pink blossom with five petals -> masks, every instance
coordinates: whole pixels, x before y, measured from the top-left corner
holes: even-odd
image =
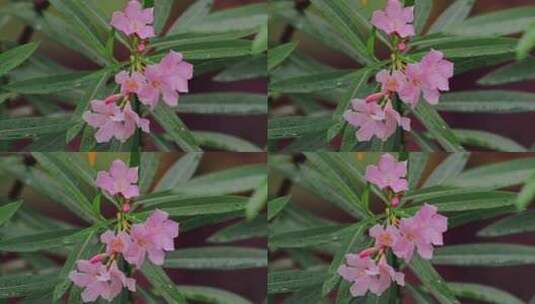
[[[399,0],[388,0],[387,4],[384,11],[378,10],[374,12],[371,21],[374,26],[382,30],[389,35],[395,33],[397,33],[400,37],[404,38],[415,35],[415,30],[413,25],[411,24],[414,19],[414,6],[404,8]]]
[[[138,167],[130,168],[121,160],[118,159],[113,161],[109,171],[100,171],[97,176],[96,183],[95,181],[97,187],[101,188],[113,196],[119,194],[128,199],[139,196],[139,189],[137,185],[135,185],[138,181]]]
[[[377,165],[369,165],[366,170],[365,177],[367,181],[376,185],[381,189],[389,188],[396,193],[408,190],[408,183],[405,177],[407,173],[407,161],[397,162],[391,154],[383,154],[380,159]]]
[[[135,34],[142,39],[150,38],[156,36],[152,24],[154,20],[154,8],[149,8],[143,9],[141,3],[136,0],[132,0],[128,2],[127,6],[123,12],[119,11],[113,13],[111,23],[112,26],[129,36]]]

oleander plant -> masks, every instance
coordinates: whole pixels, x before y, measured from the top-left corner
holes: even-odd
[[[201,173],[197,172],[204,159],[212,157],[223,158],[221,154],[211,156],[200,152],[185,153],[177,159],[176,155],[156,153],[49,153],[35,152],[31,154],[4,155],[0,159],[0,172],[7,194],[2,195],[0,207],[0,302],[26,303],[254,303],[244,296],[220,287],[193,284],[185,277],[208,271],[230,278],[245,278],[243,271],[263,277],[267,261],[267,249],[258,246],[267,235],[267,224],[264,209],[267,198],[267,177],[265,165],[260,162]],[[264,279],[240,281],[248,288],[264,291]],[[43,197],[48,198],[44,214],[31,199],[42,201]],[[175,162],[163,168],[159,161],[165,158]],[[195,240],[192,245],[185,245],[181,239]],[[178,277],[177,271],[189,273]],[[71,220],[65,220],[65,214],[70,214]],[[256,297],[265,298],[264,293]]]
[[[535,249],[528,241],[535,231],[535,214],[528,209],[535,196],[535,159],[526,155],[514,157],[509,154],[485,153],[492,161],[476,165],[478,154],[456,153],[446,155],[438,153],[359,153],[307,152],[302,155],[278,155],[270,158],[270,198],[268,202],[269,248],[268,296],[273,303],[442,303],[486,303],[519,304],[535,298],[535,287],[516,278],[523,295],[517,295],[504,286],[491,286],[479,280],[486,276],[498,276],[513,272],[511,267],[519,268],[535,264]],[[463,277],[468,271],[477,273],[476,282]],[[522,234],[523,238],[507,238],[516,234]],[[467,231],[474,231],[476,235],[468,237]],[[500,273],[496,268],[508,266]]]
[[[255,117],[248,126],[252,128],[261,128],[267,111],[267,102],[263,88],[251,90],[244,81],[264,78],[267,46],[267,4],[258,3],[213,10],[214,0],[195,0],[174,20],[178,3],[172,0],[87,1],[83,0],[38,0],[34,1],[5,1],[0,4],[0,25],[8,31],[18,28],[12,24],[23,23],[22,32],[16,42],[0,36],[0,105],[2,114],[0,120],[0,140],[3,151],[63,151],[68,149],[79,151],[123,151],[164,150],[201,151],[202,149],[240,151],[261,151],[264,143],[258,140],[256,144],[232,134],[232,117],[243,118]],[[96,68],[83,70],[67,67],[56,57],[49,54],[65,47]],[[191,87],[191,82],[197,80],[204,87],[216,87],[208,92],[195,92]],[[181,118],[187,114],[199,130],[191,130]],[[226,124],[210,125],[219,117],[226,120]],[[233,85],[233,90],[220,88]]]
[[[270,110],[268,139],[271,150],[292,152],[324,150],[347,151],[400,151],[404,150],[457,152],[469,149],[520,152],[529,149],[502,134],[508,133],[508,124],[502,124],[496,133],[474,129],[450,128],[448,119],[460,113],[471,113],[483,118],[485,113],[509,115],[535,111],[535,95],[529,92],[502,88],[506,84],[534,80],[534,59],[531,52],[535,44],[535,10],[534,6],[514,7],[482,14],[470,15],[476,0],[454,0],[436,19],[429,16],[439,1],[427,0],[339,0],[311,0],[297,1],[281,0],[272,2],[270,13],[270,29],[273,28],[268,55]],[[490,67],[498,67],[482,76],[470,89],[461,91],[451,87],[451,82],[462,74]],[[329,52],[333,53],[331,60],[321,60]]]

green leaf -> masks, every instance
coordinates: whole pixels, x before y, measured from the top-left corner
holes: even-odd
[[[160,267],[146,261],[142,266],[141,271],[145,277],[151,284],[156,291],[169,303],[185,304],[187,303],[184,297],[180,291],[176,287],[174,282],[169,278],[164,270]]]
[[[475,0],[458,0],[450,5],[438,18],[433,24],[430,29],[428,33],[433,33],[440,32],[465,20],[469,15],[472,8],[475,3]]]
[[[361,69],[347,76],[351,79],[351,83],[348,89],[346,94],[343,94],[342,99],[338,103],[336,109],[333,114],[333,121],[343,121],[343,115],[346,110],[350,107],[351,100],[357,96],[358,92],[362,90],[364,85],[366,85],[370,76],[374,70],[366,68],[367,69]]]
[[[263,237],[267,236],[267,223],[265,218],[261,217],[257,217],[251,221],[242,221],[219,230],[208,238],[208,241],[212,243],[219,243],[239,241],[252,238],[256,238]]]
[[[165,261],[165,267],[169,268],[190,269],[207,269],[228,270],[245,269],[267,267],[267,250],[241,247],[220,247],[205,247],[191,248],[176,250],[167,254]]]
[[[446,151],[451,152],[459,152],[464,151],[458,140],[453,132],[447,124],[434,108],[426,102],[422,101],[418,105],[415,109],[412,110],[415,115],[418,119],[441,145]]]
[[[268,220],[270,221],[277,216],[280,212],[284,210],[285,206],[289,203],[290,199],[290,196],[282,196],[284,197],[279,197],[269,201],[267,204],[268,208]]]
[[[512,63],[499,68],[485,75],[485,76],[478,80],[478,84],[483,85],[496,85],[517,82],[535,79],[535,60],[531,57],[524,60],[517,62]],[[517,100],[510,100],[511,102],[515,102]]]
[[[69,277],[70,272],[75,268],[75,264],[78,260],[82,259],[86,259],[90,258],[93,253],[92,246],[93,246],[92,241],[94,237],[98,231],[97,227],[93,227],[95,228],[90,229],[88,233],[83,236],[72,249],[59,274],[60,280],[54,289],[53,296],[53,300],[58,301],[65,293],[69,288],[71,286],[72,282]]]
[[[415,304],[435,304],[436,302],[426,293],[420,288],[407,283],[406,287],[414,301],[415,301]]]
[[[316,286],[320,286],[325,278],[325,270],[317,270],[299,271],[291,270],[289,271],[270,271],[268,274],[268,294],[273,294],[288,293],[300,290],[307,287]]]
[[[25,61],[36,51],[39,46],[39,43],[30,43],[19,46],[12,49],[4,52],[0,54],[0,76],[4,75],[15,68],[20,65]]]
[[[528,6],[523,7],[516,7],[489,13],[468,18],[463,22],[449,28],[447,31],[452,34],[468,36],[501,35],[506,35],[524,31],[529,25],[535,21],[535,8]]]
[[[172,25],[166,35],[176,34],[177,33],[186,32],[190,29],[196,24],[201,23],[209,13],[213,5],[213,0],[200,0],[193,3]]]
[[[247,220],[251,220],[257,217],[262,210],[265,206],[268,198],[268,180],[266,176],[259,184],[250,197],[247,203],[245,214]]]
[[[454,178],[462,172],[470,156],[470,153],[456,153],[450,155],[438,166],[434,169],[432,173],[427,179],[423,186],[425,188],[433,186],[440,185],[446,180]]]
[[[479,231],[477,235],[483,237],[495,237],[516,234],[535,231],[535,211],[527,211],[506,217],[494,223],[487,226],[483,229]]]
[[[415,3],[415,18],[414,22],[415,30],[417,34],[422,32],[426,24],[432,9],[433,5],[433,1],[431,0],[416,0]]]
[[[73,124],[69,122],[69,117],[29,117],[31,118],[26,118],[4,119],[0,120],[0,138],[4,140],[13,140],[27,138],[37,138],[40,136],[48,134],[54,134],[65,131]]]
[[[528,57],[531,51],[535,46],[535,22],[531,24],[522,37],[519,42],[516,50],[517,60],[522,60]]]
[[[74,229],[68,229],[66,230],[60,230],[41,233],[6,239],[0,241],[0,250],[8,252],[32,252],[40,250],[61,247],[71,244],[81,235],[86,234],[80,230]]]
[[[351,226],[347,228],[347,232],[344,239],[342,240],[340,249],[338,249],[329,266],[325,280],[322,287],[322,295],[325,296],[329,294],[336,286],[340,282],[341,278],[337,271],[344,262],[346,254],[353,252],[358,252],[366,247],[368,244],[366,237],[364,235],[364,231],[369,227],[365,221]]]
[[[260,54],[266,52],[268,48],[268,26],[267,22],[264,24],[259,26],[259,31],[256,35],[253,41],[251,48],[251,53],[254,55]]]
[[[535,94],[531,93],[515,91],[491,90],[483,91],[469,91],[444,94],[441,98],[441,102],[435,107],[440,111],[478,113],[515,113],[520,112],[535,111]]]
[[[467,188],[475,188],[496,189],[510,186],[521,183],[524,181],[535,172],[535,158],[525,158],[508,161],[500,162],[494,164],[482,166],[468,170],[456,177],[446,182],[446,185]]]
[[[189,46],[204,42],[204,45],[209,45],[210,43],[223,42],[231,43],[240,38],[245,38],[256,32],[249,30],[240,30],[236,31],[233,31],[221,34],[187,33],[182,33],[169,36],[157,37],[150,38],[150,45],[155,48],[160,52],[171,49],[171,48],[180,49],[184,46]]]
[[[268,50],[268,70],[270,71],[277,67],[295,50],[298,44],[297,42],[288,42],[290,43],[283,44]]]
[[[178,47],[174,47],[173,50],[181,52],[183,55],[185,60],[206,60],[226,58],[239,57],[249,55],[251,54],[251,48],[252,42],[246,39],[238,40],[233,40],[218,41],[208,42],[204,42],[185,44]],[[151,61],[155,62],[160,60],[165,56],[167,52],[161,53],[148,57]]]
[[[408,166],[408,175],[409,189],[415,189],[417,186],[422,174],[426,167],[429,156],[429,154],[420,152],[409,153]]]
[[[53,288],[59,279],[57,273],[50,273],[46,274],[35,274],[29,275],[25,274],[21,275],[3,275],[0,279],[0,299],[11,299],[36,293],[41,293]]]
[[[203,197],[199,198],[188,198],[184,199],[181,195],[172,195],[168,196],[162,196],[151,199],[141,200],[136,203],[145,203],[145,207],[158,208],[167,212],[172,216],[191,216],[213,214],[218,214],[245,210],[248,200],[246,197],[236,196]],[[152,212],[149,210],[138,213],[137,215],[143,218],[149,215]]]
[[[455,295],[461,298],[484,302],[488,303],[501,304],[523,304],[524,302],[520,299],[513,295],[505,291],[492,287],[478,284],[468,283],[463,283],[451,282],[447,285],[452,291]]]
[[[516,199],[516,193],[503,191],[486,191],[484,192],[478,192],[459,194],[448,195],[439,198],[435,198],[431,203],[438,208],[440,212],[469,212],[484,209],[491,209],[503,207],[513,206]],[[405,210],[408,212],[415,213],[419,207],[413,207]]]
[[[221,133],[214,132],[194,131],[193,134],[197,142],[201,147],[205,147],[212,150],[232,151],[237,152],[260,152],[263,150],[252,143],[248,141],[235,136]]]
[[[171,14],[174,2],[173,0],[154,0],[154,29],[156,34],[160,34],[162,31],[170,14]]]
[[[277,139],[292,138],[301,137],[302,135],[325,131],[334,123],[329,119],[317,117],[299,116],[289,116],[287,117],[273,118],[269,120],[268,133],[268,139],[272,140]]]
[[[535,264],[535,247],[530,246],[506,244],[502,243],[481,243],[479,244],[455,245],[438,248],[435,252],[433,263],[439,265],[474,266],[511,266],[518,265]]]
[[[198,94],[181,96],[177,109],[179,113],[211,114],[234,115],[242,115],[267,114],[267,97],[261,94],[239,93],[206,93],[204,94]]]
[[[366,45],[361,39],[359,35],[359,29],[356,24],[359,24],[359,16],[351,8],[349,3],[345,1],[313,0],[312,3],[325,18],[328,23],[349,42],[354,49],[356,54],[357,54],[360,62],[364,64],[369,64],[374,62],[368,53]]]
[[[203,154],[202,152],[191,152],[184,155],[171,166],[161,178],[155,187],[154,192],[169,190],[174,190],[184,183],[190,180],[193,175],[197,169],[202,158]]]
[[[182,149],[187,152],[200,151],[200,149],[197,144],[192,134],[185,125],[175,113],[175,112],[168,108],[166,105],[160,104],[152,111],[154,117],[159,123],[173,139],[176,144]]]
[[[7,222],[17,211],[21,206],[22,205],[22,201],[18,201],[16,202],[12,202],[1,206],[0,209],[0,226]]]
[[[518,210],[524,210],[530,204],[531,204],[535,197],[535,174],[533,174],[526,180],[525,184],[519,194],[517,199],[516,204]]]
[[[241,296],[222,289],[210,287],[192,286],[178,285],[177,288],[182,294],[186,299],[191,300],[197,302],[207,303],[228,304],[253,304],[251,302]]]
[[[144,193],[148,192],[158,169],[161,156],[161,154],[157,153],[145,152],[141,154],[141,162],[139,171],[141,175],[139,178],[139,184],[140,192]]]
[[[412,271],[418,278],[422,283],[435,297],[441,304],[461,304],[455,297],[455,296],[439,273],[434,269],[430,262],[423,259],[418,256],[412,258],[410,265],[408,265]]]
[[[353,232],[355,229],[350,229],[345,225],[328,225],[321,227],[316,227],[303,230],[294,231],[271,235],[269,239],[269,246],[274,249],[279,248],[299,248],[312,247],[333,242],[337,242],[345,238],[347,234]]]
[[[238,30],[257,29],[268,22],[268,3],[255,3],[255,4],[243,5],[233,8],[217,11],[209,15],[200,22],[196,23],[194,27],[188,27],[188,31],[202,33],[221,33]]]
[[[488,132],[473,130],[457,129],[453,129],[454,133],[463,145],[468,146],[479,147],[492,150],[506,152],[526,152],[527,149],[511,139],[492,133]]]
[[[269,88],[270,94],[277,93],[304,93],[321,92],[347,86],[353,80],[354,76],[353,72],[343,71],[330,71],[326,72],[314,73],[313,74],[302,76],[291,77],[280,80],[275,80],[270,83]]]

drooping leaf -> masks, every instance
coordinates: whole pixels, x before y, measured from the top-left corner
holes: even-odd
[[[208,242],[215,243],[231,242],[238,241],[253,238],[265,237],[268,233],[267,228],[267,222],[265,218],[261,217],[257,217],[251,221],[241,221],[235,224],[231,225],[219,230],[208,238]]]
[[[499,68],[489,73],[480,79],[478,80],[478,84],[485,85],[496,85],[517,82],[530,80],[535,79],[535,60],[532,58],[527,58],[521,61],[512,63]],[[514,102],[517,100],[510,100],[510,102]]]
[[[154,29],[156,34],[161,34],[162,30],[166,24],[168,18],[172,11],[173,6],[174,2],[173,0],[154,0],[154,25],[153,23]]]
[[[433,1],[431,0],[416,0],[415,3],[415,17],[414,24],[416,33],[421,33],[423,30],[427,22],[429,15],[431,12],[433,5]]]
[[[25,61],[36,51],[39,46],[38,43],[33,42],[31,43],[25,44],[4,52],[0,54],[0,76],[2,76],[15,68],[21,64]]]
[[[470,91],[445,94],[441,97],[441,102],[435,107],[440,111],[479,113],[511,113],[535,111],[535,94],[525,92],[509,91],[485,90],[487,91]]]
[[[407,177],[409,184],[409,189],[415,189],[426,167],[429,156],[428,153],[419,152],[409,153],[408,166],[408,173]]]
[[[274,118],[269,120],[268,133],[268,140],[300,137],[304,135],[327,130],[334,123],[329,119],[316,117],[298,116],[287,116],[289,117]]]
[[[258,185],[253,192],[248,201],[246,206],[245,215],[247,220],[252,220],[257,217],[262,210],[265,206],[268,198],[268,180],[267,175]]]
[[[459,152],[464,151],[463,147],[460,144],[454,133],[436,110],[424,101],[423,101],[412,111],[418,119],[441,145],[446,151],[451,152]]]
[[[192,4],[172,25],[167,33],[169,35],[183,32],[187,32],[194,25],[202,21],[209,13],[213,5],[213,0],[199,0]]]
[[[187,128],[186,126],[178,116],[166,106],[162,104],[159,104],[152,113],[156,119],[159,123],[173,139],[176,144],[182,149],[187,152],[197,151],[201,151],[196,142],[192,134]]]
[[[229,304],[253,304],[250,301],[237,294],[221,289],[211,287],[197,286],[192,286],[178,285],[177,288],[182,294],[186,299],[199,302],[206,303]]]
[[[182,96],[176,110],[180,113],[213,114],[228,115],[248,115],[263,114],[267,113],[267,100],[266,95],[245,93],[207,93],[203,94],[198,94]]]
[[[154,188],[154,192],[169,190],[175,190],[175,188],[191,179],[191,178],[197,169],[200,162],[202,158],[203,154],[202,152],[191,152],[184,155],[171,166],[162,177]]]
[[[18,201],[16,202],[12,202],[1,206],[0,209],[0,226],[1,226],[11,218],[17,211],[21,206],[22,205],[22,201]]]
[[[170,216],[190,216],[216,214],[221,214],[236,211],[244,211],[246,207],[248,199],[246,197],[238,196],[227,196],[211,197],[187,198],[185,199],[179,195],[171,195],[138,201],[137,203],[144,203],[145,207],[158,208],[169,213]],[[141,218],[147,217],[151,211],[144,211],[137,214]]]
[[[513,140],[493,133],[475,130],[457,129],[453,129],[454,133],[462,144],[468,146],[479,147],[492,150],[506,152],[525,152],[528,150]]]
[[[71,244],[75,242],[77,237],[86,233],[76,229],[66,229],[68,230],[63,230],[47,232],[5,239],[0,242],[0,250],[8,252],[31,252],[46,249],[56,248]]]
[[[321,227],[316,227],[308,229],[288,232],[280,234],[275,234],[270,236],[269,245],[272,248],[296,248],[311,247],[321,245],[327,243],[340,241],[346,237],[346,235],[353,231],[345,225],[329,225]]]
[[[51,134],[55,134],[66,131],[73,124],[67,121],[70,119],[67,117],[30,117],[28,118],[22,118],[4,119],[0,120],[0,138],[4,140],[13,140],[27,138],[37,138],[44,135]]]
[[[297,42],[291,42],[289,43],[283,44],[268,50],[268,70],[272,70],[282,63],[295,49],[298,45]]]
[[[267,204],[268,208],[268,220],[270,221],[277,216],[280,212],[284,210],[284,207],[288,204],[290,200],[290,196],[282,196],[284,197],[279,197],[269,201]]]
[[[435,297],[441,304],[460,304],[453,293],[444,280],[440,275],[433,267],[430,262],[423,259],[418,256],[413,257],[409,266],[412,271],[418,278],[422,283]]]
[[[516,50],[517,60],[522,60],[528,57],[530,53],[530,51],[534,49],[535,47],[535,23],[532,23],[521,38],[519,42]]]
[[[0,277],[0,299],[9,299],[41,292],[51,289],[57,283],[59,278],[57,273],[26,275],[28,274],[17,275],[8,275]]]
[[[246,140],[232,135],[221,133],[216,132],[194,131],[193,135],[200,147],[204,147],[210,150],[230,151],[237,152],[259,152],[264,151],[255,144]]]

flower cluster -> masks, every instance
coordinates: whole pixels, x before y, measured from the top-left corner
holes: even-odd
[[[408,184],[405,178],[407,171],[406,162],[398,162],[389,154],[383,154],[377,166],[368,166],[365,176],[368,182],[372,183],[385,192],[392,201],[386,212],[387,218],[386,223],[373,226],[369,231],[369,235],[374,239],[374,245],[362,251],[358,254],[346,254],[346,264],[338,268],[338,273],[346,280],[353,283],[350,291],[353,296],[363,296],[369,291],[375,294],[380,295],[389,288],[392,281],[404,287],[404,274],[395,270],[387,261],[387,257],[389,249],[397,257],[404,260],[408,263],[412,258],[415,250],[423,259],[431,259],[433,254],[433,246],[443,245],[443,233],[447,231],[447,218],[437,213],[437,208],[426,203],[418,210],[414,216],[407,218],[398,218],[395,208],[399,206],[399,201],[404,191],[408,191]]]
[[[132,101],[135,97],[143,104],[153,109],[158,104],[161,95],[166,105],[173,106],[178,105],[179,93],[188,93],[188,82],[193,76],[193,65],[183,60],[182,53],[171,51],[156,64],[149,64],[143,56],[148,50],[148,38],[155,36],[154,29],[152,25],[154,19],[153,8],[143,9],[141,3],[136,0],[130,0],[123,12],[115,12],[112,17],[111,25],[116,29],[122,32],[130,38],[132,53],[129,71],[121,71],[115,77],[115,81],[120,87],[120,94],[113,95],[103,100],[94,100],[90,102],[91,110],[84,113],[83,118],[89,125],[97,129],[95,136],[97,143],[109,142],[113,137],[122,142],[124,142],[134,134],[137,128],[149,133],[149,121],[140,117],[138,113],[132,109]]]
[[[410,119],[403,117],[393,106],[393,97],[397,94],[402,102],[412,107],[417,105],[421,96],[430,104],[438,104],[440,92],[449,90],[449,80],[453,75],[454,66],[452,62],[445,60],[442,52],[435,50],[431,50],[418,62],[409,62],[410,60],[401,54],[407,51],[407,39],[416,34],[412,23],[414,19],[414,7],[403,7],[399,0],[388,0],[385,10],[374,12],[371,22],[374,26],[391,36],[393,44],[391,66],[390,70],[381,70],[376,75],[376,80],[381,86],[380,92],[372,94],[363,99],[353,99],[352,104],[352,109],[346,111],[344,117],[347,122],[357,128],[356,136],[359,141],[368,141],[374,136],[384,141],[394,134],[398,126],[405,130],[410,132]]]
[[[117,231],[108,230],[100,236],[100,240],[105,246],[105,251],[87,260],[77,260],[77,270],[70,273],[69,277],[75,285],[85,288],[81,295],[84,302],[91,302],[100,297],[109,301],[119,295],[123,288],[127,288],[131,291],[135,291],[135,281],[118,268],[118,262],[121,258],[137,268],[141,267],[146,257],[154,264],[159,265],[164,264],[165,251],[174,251],[174,240],[179,234],[179,224],[169,219],[167,213],[157,209],[142,223],[133,223],[133,219],[129,215],[131,199],[139,195],[139,189],[136,184],[138,180],[138,168],[130,168],[120,160],[114,160],[109,172],[99,171],[96,181],[96,186],[122,202],[122,206],[118,215]]]

